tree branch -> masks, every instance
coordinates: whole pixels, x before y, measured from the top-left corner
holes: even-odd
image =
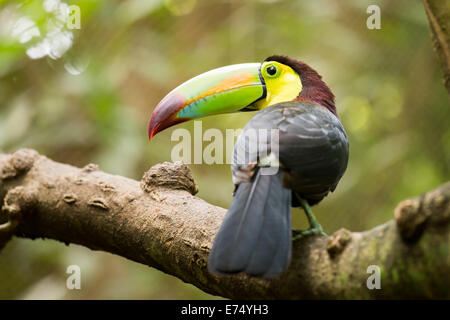
[[[193,195],[198,191],[189,169],[181,163],[167,163],[156,165],[145,174],[141,182],[101,172],[96,165],[89,165],[81,169],[55,162],[31,150],[20,150],[11,155],[0,154],[0,199],[3,203],[0,230],[0,248],[13,236],[33,238],[48,238],[82,245],[92,249],[110,252],[164,271],[213,294],[231,298],[255,299],[380,298],[449,298],[450,279],[447,274],[450,267],[449,248],[450,182],[417,198],[402,202],[395,211],[395,219],[366,232],[352,232],[342,229],[330,237],[313,236],[294,242],[291,267],[279,278],[268,281],[241,274],[227,277],[218,277],[210,274],[206,267],[207,256],[226,210],[209,204]],[[378,265],[381,269],[381,290],[369,290],[366,285],[368,265]]]
[[[431,31],[431,36],[434,48],[438,57],[444,77],[444,82],[448,93],[450,94],[450,12],[449,1],[445,0],[423,0],[424,6],[428,19]]]

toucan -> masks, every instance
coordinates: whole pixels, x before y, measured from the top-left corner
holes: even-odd
[[[347,167],[349,152],[348,138],[336,112],[334,95],[318,73],[304,62],[283,55],[272,55],[260,63],[245,63],[218,68],[199,75],[180,85],[163,98],[152,112],[148,132],[150,139],[157,133],[178,123],[210,115],[238,112],[258,111],[245,126],[234,147],[231,167],[235,190],[232,202],[216,236],[208,258],[208,271],[218,275],[225,275],[243,272],[252,276],[267,278],[277,277],[287,269],[290,264],[292,241],[310,235],[326,235],[310,209],[336,188]],[[302,206],[310,225],[309,230],[291,231],[291,207]],[[254,134],[263,131],[267,134]]]

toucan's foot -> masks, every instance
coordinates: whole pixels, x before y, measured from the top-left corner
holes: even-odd
[[[327,236],[327,234],[323,231],[322,227],[316,219],[311,209],[309,204],[306,200],[302,198],[297,195],[297,197],[306,214],[307,217],[310,225],[310,228],[306,230],[294,230],[293,233],[293,239],[294,241],[307,236],[312,235],[316,235]]]
[[[320,224],[317,224],[317,225],[309,229],[305,230],[293,230],[293,241],[312,235],[317,235],[324,236],[326,237],[327,235],[323,230]]]

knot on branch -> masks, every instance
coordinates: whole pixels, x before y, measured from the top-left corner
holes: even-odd
[[[423,198],[422,210],[424,211],[429,218],[429,224],[435,226],[441,226],[445,225],[450,222],[450,182],[438,188],[425,194]]]
[[[21,175],[29,171],[32,167],[35,161],[39,155],[35,150],[27,149],[20,149],[8,157],[8,158],[5,164],[3,164],[0,170],[0,180],[4,180],[16,177]]]
[[[426,226],[426,225],[439,226],[447,224],[450,219],[450,182],[444,185],[419,197],[402,201],[397,207],[394,214],[398,229],[403,240],[408,241],[415,241],[419,239]]]
[[[194,195],[198,192],[198,188],[194,180],[191,172],[188,166],[179,161],[175,162],[176,163],[166,162],[153,166],[150,170],[146,172],[141,180],[141,189],[149,193],[153,192],[156,188],[165,188],[179,190],[185,190]]]
[[[327,245],[327,250],[330,256],[333,258],[340,254],[342,252],[343,252],[347,245],[351,240],[352,236],[352,234],[349,230],[342,228],[341,228],[332,235]]]
[[[110,209],[109,208],[108,204],[107,204],[105,199],[101,198],[94,198],[88,202],[88,205],[99,209],[106,210],[106,211]]]
[[[23,212],[31,208],[35,204],[36,198],[35,193],[31,190],[22,186],[18,186],[8,191],[5,197],[2,209],[9,221],[18,221],[22,219]]]
[[[93,172],[95,171],[99,171],[100,169],[98,165],[96,164],[91,163],[87,165],[82,168],[82,172],[87,173]]]
[[[7,222],[0,225],[0,249],[7,243],[12,236],[22,218],[23,213],[34,205],[36,198],[35,194],[31,191],[22,186],[18,186],[10,190],[5,196],[3,205],[1,211],[5,216],[7,218]]]

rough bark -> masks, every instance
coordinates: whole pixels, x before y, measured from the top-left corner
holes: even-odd
[[[434,48],[438,57],[444,77],[444,82],[448,93],[450,94],[450,0],[423,0],[424,6],[428,19]]]
[[[151,168],[140,182],[100,171],[96,165],[89,165],[81,169],[55,162],[31,150],[20,150],[11,155],[0,154],[0,200],[3,204],[0,229],[0,248],[13,236],[32,238],[48,238],[82,245],[92,249],[110,252],[164,271],[213,294],[231,298],[255,299],[380,298],[450,298],[448,271],[450,267],[449,245],[450,241],[449,223],[450,219],[450,182],[417,198],[404,201],[395,209],[395,219],[366,232],[351,232],[343,229],[328,237],[312,236],[294,242],[292,263],[287,272],[277,279],[265,280],[240,274],[227,277],[218,277],[210,274],[206,267],[207,256],[226,210],[207,203],[194,196],[197,188],[187,167],[179,163],[164,163]],[[366,284],[368,276],[367,267],[375,264],[381,268],[381,290],[369,290]]]

